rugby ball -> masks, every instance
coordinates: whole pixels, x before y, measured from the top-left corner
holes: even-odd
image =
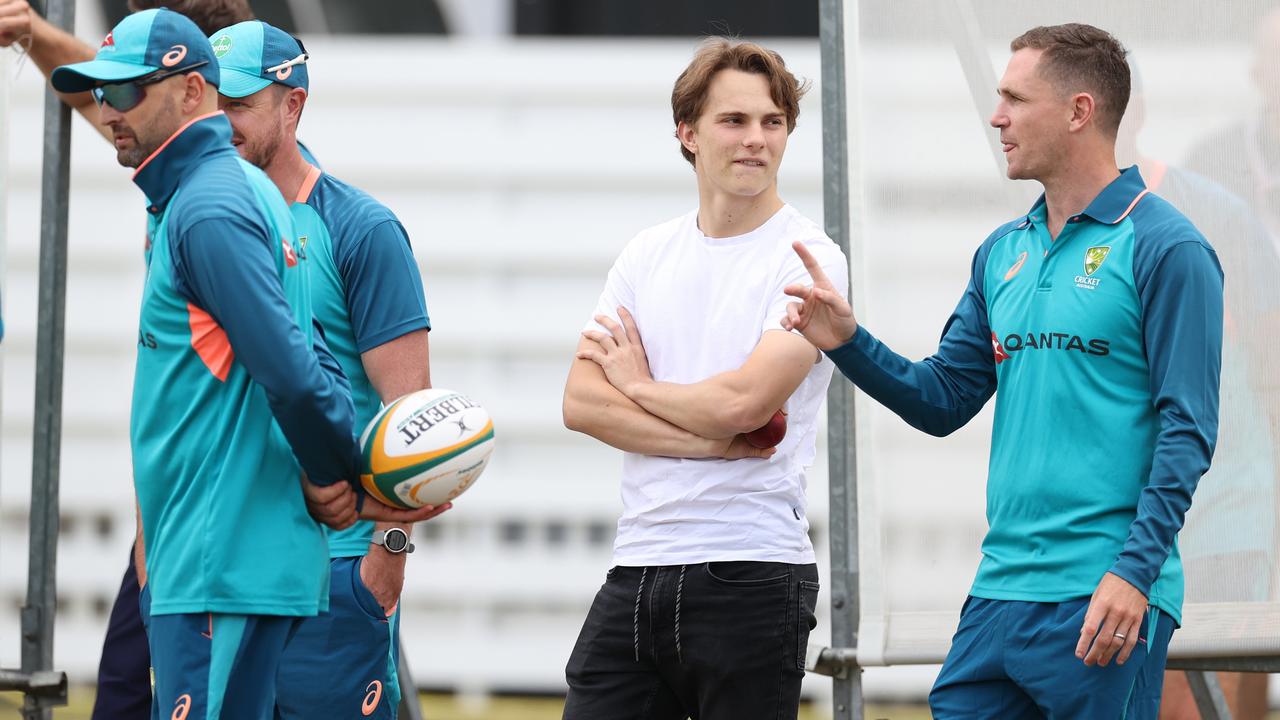
[[[475,400],[452,390],[433,388],[410,393],[385,406],[363,431],[360,441],[362,456],[361,481],[366,491],[381,502],[394,507],[417,508],[426,505],[439,506],[457,497],[473,484],[485,468],[494,446],[494,426],[486,410]]]

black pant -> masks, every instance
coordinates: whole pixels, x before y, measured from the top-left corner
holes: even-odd
[[[569,688],[564,720],[768,720],[796,718],[808,636],[816,621],[814,614],[818,589],[816,565],[737,561],[678,566],[611,568],[588,614],[566,669]]]
[[[99,666],[97,691],[91,720],[149,720],[151,705],[150,669],[150,654],[147,636],[141,619],[139,605],[139,588],[134,560],[134,553],[131,547],[127,567],[110,618]]]

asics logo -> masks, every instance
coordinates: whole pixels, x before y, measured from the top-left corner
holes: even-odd
[[[1010,268],[1004,276],[1004,280],[1007,281],[1013,278],[1022,268],[1027,258],[1028,253],[1024,250],[1018,257],[1015,263]]]
[[[186,720],[193,700],[189,694],[182,694],[177,700],[173,712],[171,716],[171,720]]]
[[[362,713],[365,717],[372,715],[377,708],[381,698],[382,690],[382,683],[377,680],[372,680],[366,688],[367,693],[363,700],[361,708]]]
[[[188,50],[186,46],[180,44],[172,46],[171,50],[161,58],[162,65],[166,67],[173,67],[182,61],[187,54]]]

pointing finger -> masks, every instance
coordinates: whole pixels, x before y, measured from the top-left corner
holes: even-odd
[[[817,260],[810,252],[802,241],[795,241],[792,245],[793,249],[801,259],[806,269],[816,284],[825,284],[829,285],[830,281]]]

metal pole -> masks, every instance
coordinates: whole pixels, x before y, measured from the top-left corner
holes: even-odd
[[[1202,720],[1231,720],[1232,716],[1224,695],[1215,673],[1207,671],[1186,671],[1188,682],[1201,716]]]
[[[829,513],[831,577],[831,643],[834,648],[856,649],[859,618],[855,414],[853,385],[838,376],[828,390]],[[826,232],[849,258],[850,251],[849,137],[847,119],[844,0],[820,0],[821,87],[822,91],[824,167],[824,221]],[[863,720],[861,669],[855,664],[837,670],[833,676],[834,720]]]
[[[54,624],[56,609],[56,547],[59,524],[59,502],[58,498],[61,425],[70,136],[70,109],[48,88],[45,103],[41,224],[40,272],[33,441],[33,456],[27,601],[21,611],[22,669],[26,674],[53,669]],[[65,704],[65,696],[51,699],[27,694],[23,705],[24,720],[50,720],[53,706]],[[54,26],[70,31],[74,20],[74,0],[49,0],[47,18]]]

